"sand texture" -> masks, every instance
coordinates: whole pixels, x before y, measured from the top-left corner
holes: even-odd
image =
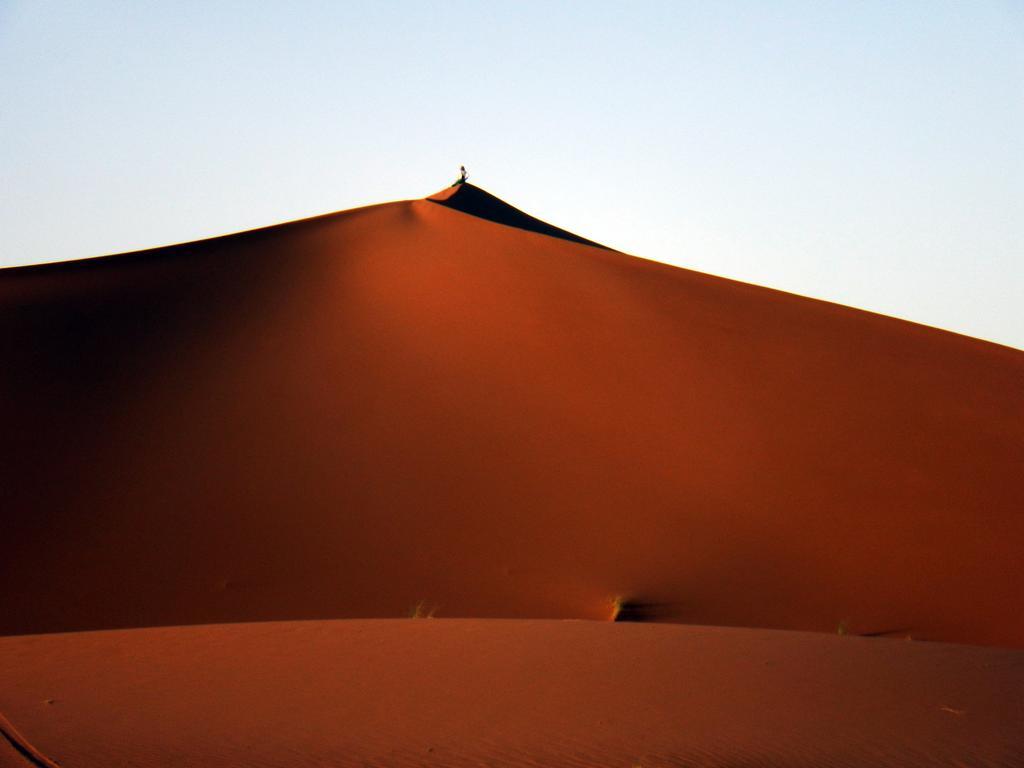
[[[1011,766],[1024,758],[1024,653],[1007,650],[778,631],[546,620],[413,620],[405,619],[248,624],[0,638],[0,705],[46,756],[67,767],[148,766],[638,766]]]

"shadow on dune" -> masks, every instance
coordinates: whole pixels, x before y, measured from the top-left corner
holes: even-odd
[[[679,621],[683,614],[682,603],[669,603],[630,601],[625,601],[620,604],[614,619],[617,622],[654,622]]]
[[[508,226],[604,249],[612,250],[605,246],[549,224],[533,217],[479,188],[466,182],[446,189],[428,198],[433,202],[458,211]]]

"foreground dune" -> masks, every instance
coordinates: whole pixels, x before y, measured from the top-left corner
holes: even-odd
[[[539,620],[350,620],[342,621],[224,625],[0,638],[0,707],[41,754],[69,768],[120,766],[470,766],[850,766],[1010,766],[1024,764],[1024,652],[995,649],[775,631]]]
[[[0,465],[4,535],[0,543],[0,634],[257,620],[406,616],[421,600],[443,617],[609,618],[616,595],[625,601],[621,618],[869,634],[1024,647],[1024,580],[1019,576],[1024,524],[1020,460],[1024,452],[1024,352],[917,325],[650,262],[584,243],[528,218],[469,185],[440,198],[381,205],[196,243],[101,259],[0,271]]]

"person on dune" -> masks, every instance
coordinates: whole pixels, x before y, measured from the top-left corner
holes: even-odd
[[[468,177],[468,173],[464,165],[460,165],[460,176],[453,185],[454,186],[463,184],[467,181]]]

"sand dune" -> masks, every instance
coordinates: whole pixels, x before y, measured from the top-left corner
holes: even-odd
[[[454,208],[504,210],[468,184],[446,200],[391,203],[210,240],[121,256],[0,271],[0,465],[5,535],[0,543],[0,634],[255,620],[405,616],[420,600],[437,607],[437,616],[607,618],[621,595],[628,617],[689,623],[877,634],[1019,647],[1024,645],[1021,457],[1024,453],[1024,353],[930,328],[667,266],[532,231],[529,217],[507,226]]]
[[[1019,766],[1024,762],[1024,585],[1019,562],[1024,546],[1024,352],[922,326],[630,257],[538,220],[466,184],[426,199],[380,205],[208,240],[101,259],[0,271],[0,636],[0,767],[415,765],[676,766]],[[381,620],[415,614],[440,620]]]
[[[1024,760],[1024,654],[1018,651],[775,631],[533,620],[351,620],[154,629],[0,638],[0,705],[47,757],[69,767],[370,765],[645,766],[1011,766]]]

